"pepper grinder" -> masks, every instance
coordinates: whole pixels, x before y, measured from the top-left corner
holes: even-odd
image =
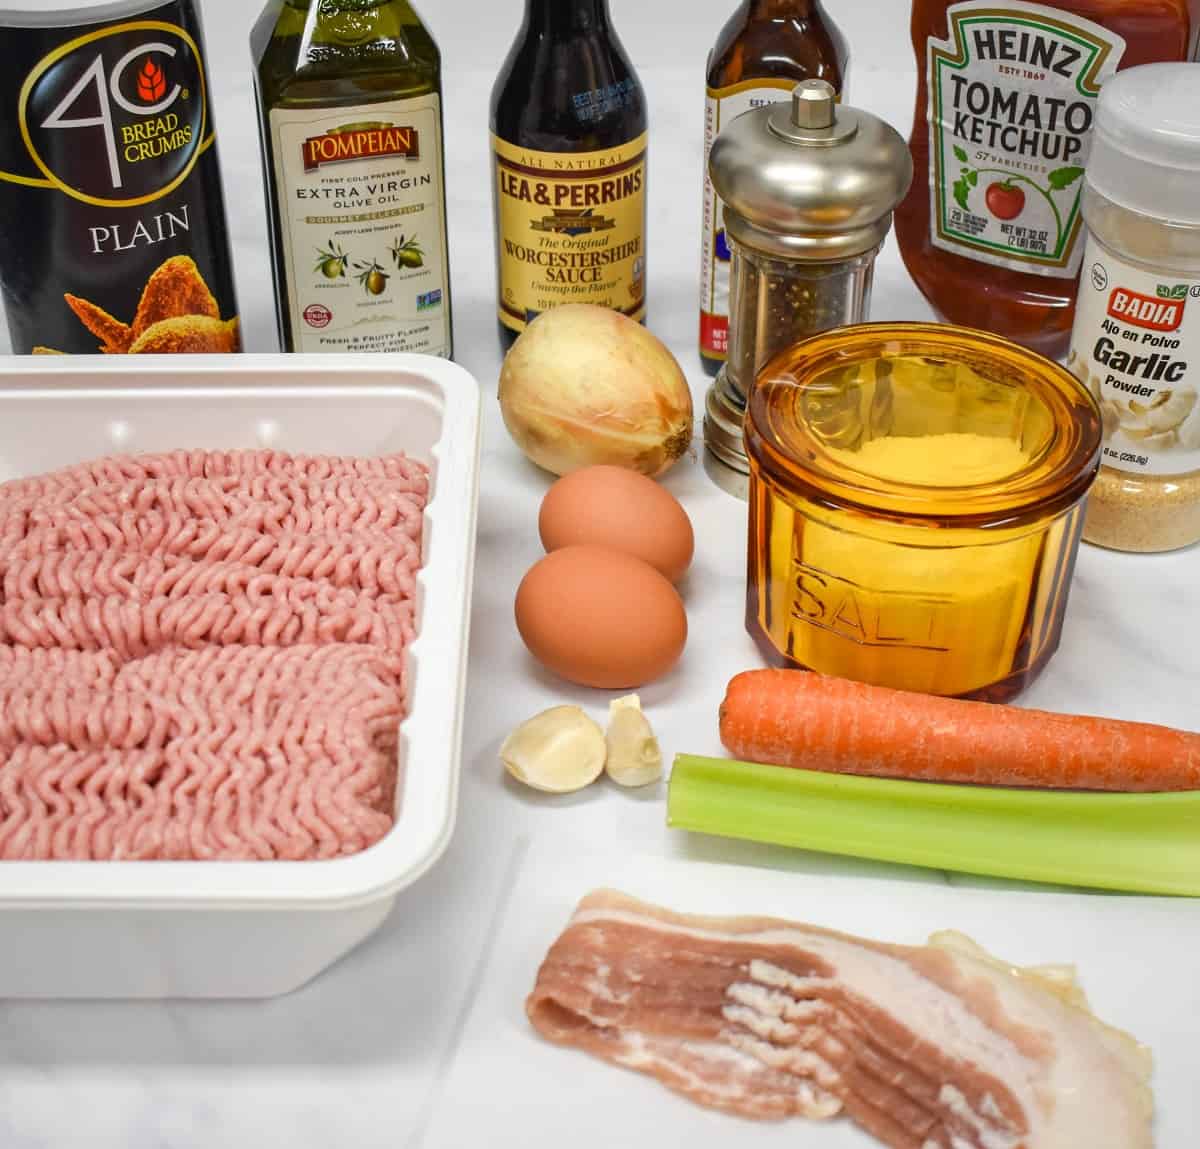
[[[867,112],[839,105],[833,87],[823,80],[807,80],[793,88],[791,101],[756,108],[737,117],[721,132],[710,151],[709,172],[723,209],[725,235],[731,254],[729,347],[727,361],[708,392],[704,428],[710,474],[725,488],[745,498],[749,467],[743,442],[746,397],[759,371],[775,353],[830,328],[861,322],[867,318],[875,258],[891,226],[893,210],[906,194],[912,179],[912,161],[905,141],[891,126]]]

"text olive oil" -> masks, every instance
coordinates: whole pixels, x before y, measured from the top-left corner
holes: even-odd
[[[610,23],[607,0],[526,0],[524,21],[493,89],[490,114],[497,243],[498,315],[502,339],[509,344],[537,314],[565,303],[590,303],[610,307],[641,321],[645,315],[646,103],[640,83]]]
[[[418,352],[446,357],[452,354],[439,53],[435,43],[407,0],[271,0],[252,32],[264,175],[272,232],[271,247],[281,347],[295,352]]]

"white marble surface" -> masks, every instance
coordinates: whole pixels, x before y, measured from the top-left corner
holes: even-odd
[[[485,111],[489,88],[520,8],[518,1],[425,5],[446,59],[451,245],[458,358],[481,381],[487,409],[462,799],[458,830],[444,862],[401,898],[383,930],[315,983],[289,997],[265,1003],[0,1003],[0,1149],[274,1149],[421,1149],[433,1088],[451,1062],[462,1018],[520,839],[553,834],[563,842],[562,867],[571,867],[571,849],[660,852],[775,865],[811,873],[890,874],[903,881],[946,881],[943,875],[683,837],[664,828],[663,792],[629,795],[604,784],[563,799],[536,796],[506,781],[495,757],[499,742],[514,722],[559,701],[578,701],[600,715],[608,697],[553,681],[527,658],[511,624],[512,595],[524,570],[539,556],[535,507],[547,483],[508,442],[493,398],[500,354],[495,334]],[[1200,550],[1150,559],[1083,549],[1060,652],[1023,704],[1200,727]],[[702,56],[733,0],[613,0],[613,11],[652,99],[650,326],[673,347],[690,376],[698,402],[707,384],[695,352]],[[713,487],[698,464],[677,467],[666,484],[684,501],[698,529],[697,560],[685,588],[691,623],[690,647],[677,673],[641,692],[667,752],[719,753],[714,717],[727,677],[757,660],[743,629],[744,506]],[[235,238],[241,309],[250,350],[275,350],[264,225],[245,42],[254,11],[239,0],[207,0],[221,152]],[[907,129],[913,83],[906,32],[907,4],[846,0],[833,6],[855,50],[852,99]],[[878,267],[875,318],[927,318],[890,243]],[[518,1131],[480,1130],[482,1144],[525,1145]],[[1196,930],[1198,907],[1180,902],[1180,925]]]

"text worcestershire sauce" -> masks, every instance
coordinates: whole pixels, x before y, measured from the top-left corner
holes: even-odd
[[[39,13],[0,11],[5,67],[0,72],[0,281],[14,353],[219,352],[240,350],[237,310],[200,25],[192,0],[161,4],[134,3]]]
[[[585,303],[609,307],[642,322],[646,308],[646,202],[647,106],[642,87],[609,19],[608,0],[526,0],[524,20],[492,90],[490,116],[497,251],[498,315],[502,344],[508,347],[539,313],[564,304]]]

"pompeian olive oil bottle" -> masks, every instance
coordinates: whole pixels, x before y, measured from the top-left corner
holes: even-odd
[[[251,32],[265,184],[271,223],[271,247],[281,347],[296,352],[420,352],[450,358],[452,338],[446,219],[439,51],[408,0],[271,0]]]
[[[646,155],[647,115],[644,92],[610,21],[607,0],[526,0],[524,20],[493,89],[490,110],[498,275],[498,315],[502,340],[509,345],[538,313],[568,302],[606,305],[641,321],[645,314]]]

